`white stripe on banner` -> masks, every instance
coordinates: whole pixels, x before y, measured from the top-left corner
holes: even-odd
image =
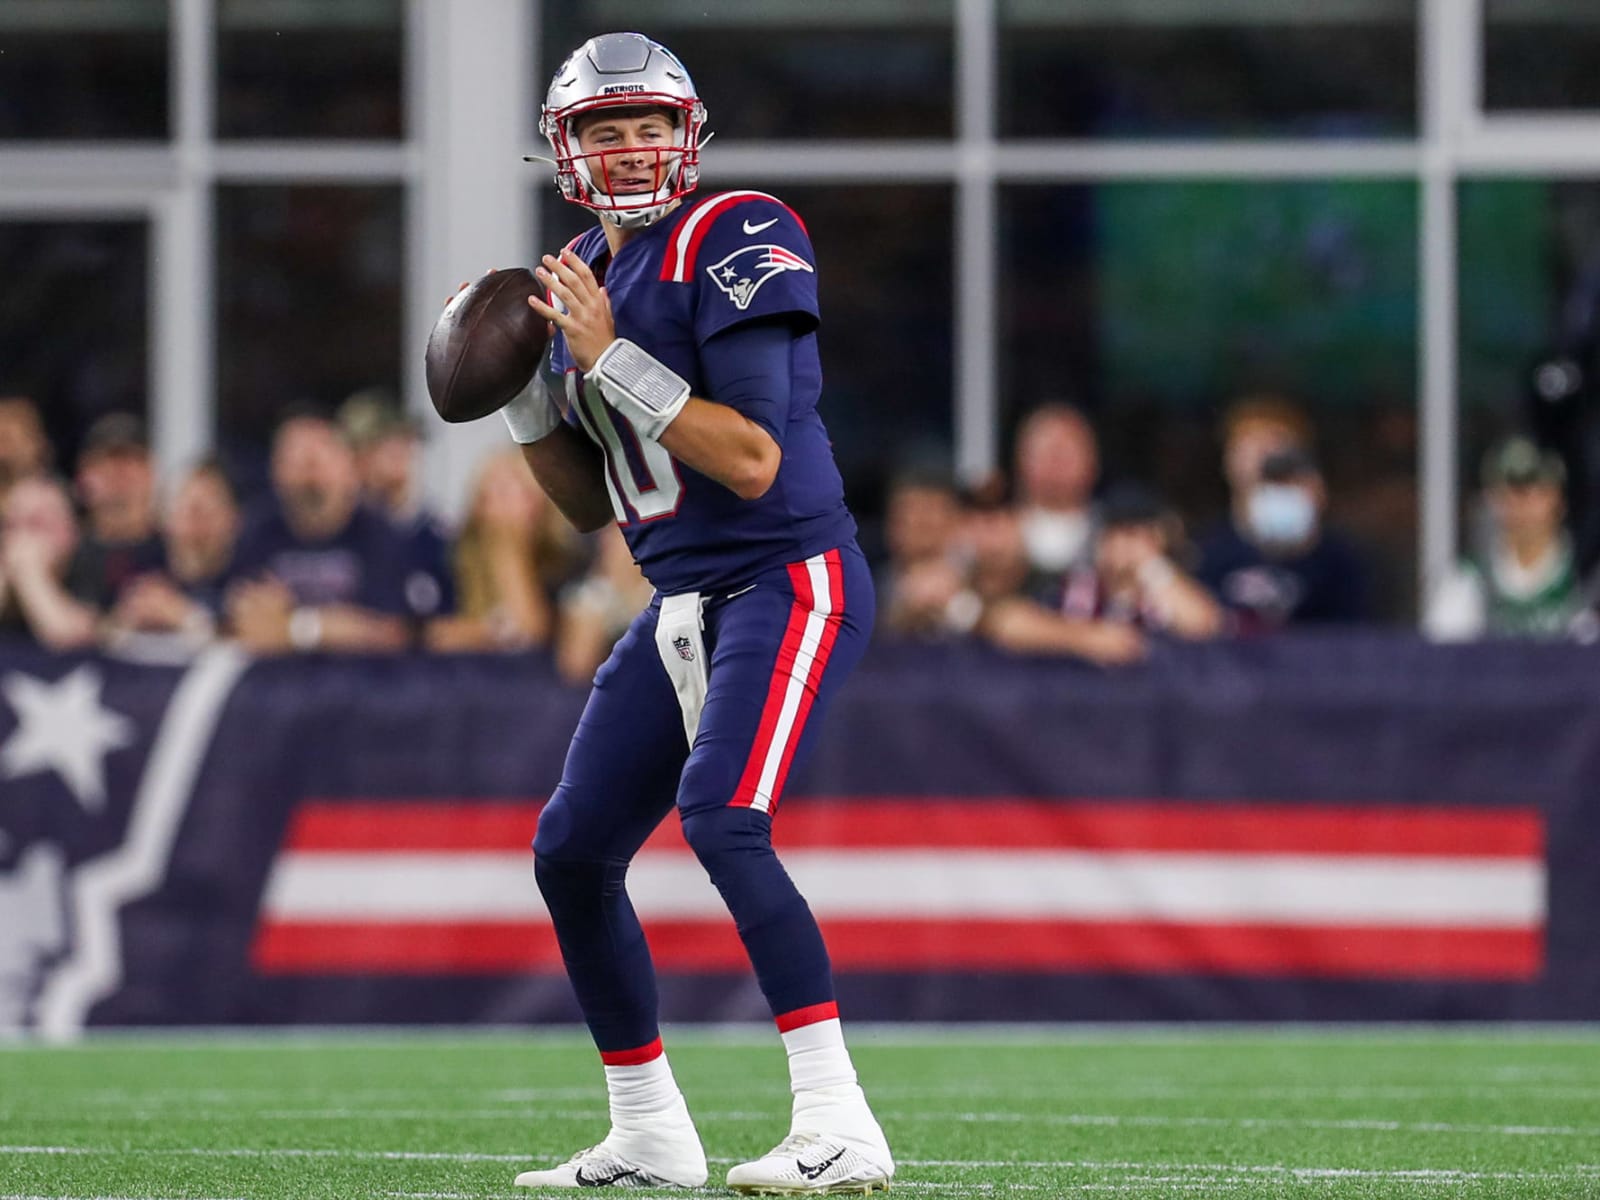
[[[1379,927],[1527,928],[1544,922],[1546,874],[1538,861],[1477,858],[1089,852],[829,850],[783,852],[785,865],[819,917],[854,917],[1154,920],[1175,923],[1235,922],[1298,925],[1345,924]],[[372,853],[288,852],[280,858],[269,883],[263,913],[277,920],[396,921],[525,920],[542,918],[545,910],[531,878],[531,856],[526,853]],[[726,909],[696,860],[687,853],[645,852],[628,872],[628,892],[646,918],[721,918]]]
[[[825,554],[804,560],[813,595],[811,610],[807,617],[800,645],[787,682],[783,700],[750,807],[763,812],[770,812],[776,779],[791,739],[796,733],[795,725],[798,711],[831,609],[832,599],[828,567]]]

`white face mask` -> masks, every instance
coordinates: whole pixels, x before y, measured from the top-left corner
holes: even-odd
[[[1021,529],[1025,550],[1031,566],[1048,571],[1062,571],[1072,565],[1086,552],[1091,530],[1087,513],[1059,513],[1033,509],[1023,515]]]
[[[1317,513],[1312,497],[1306,489],[1289,484],[1261,484],[1250,495],[1247,508],[1247,524],[1255,540],[1266,545],[1290,546],[1300,544],[1310,539],[1316,527]]]

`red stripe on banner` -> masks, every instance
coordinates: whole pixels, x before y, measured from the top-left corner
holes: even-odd
[[[1025,972],[1109,971],[1136,974],[1190,974],[1236,976],[1524,981],[1536,978],[1544,966],[1541,929],[1506,930],[1249,925],[1202,925],[1126,922],[829,920],[822,924],[832,963],[839,970],[905,971],[982,970]],[[254,968],[264,974],[497,974],[563,970],[559,948],[549,925],[510,922],[369,924],[272,922],[262,925],[251,954]],[[748,971],[748,959],[730,921],[645,922],[653,959],[663,971],[720,973]]]
[[[1013,799],[810,799],[797,805],[791,800],[775,836],[780,848],[917,848],[1209,852],[1540,859],[1544,853],[1544,823],[1537,810],[1262,805],[1230,803],[1119,803]],[[541,800],[305,802],[296,810],[284,848],[297,851],[521,851],[531,844]],[[749,803],[780,704],[807,614],[796,603],[751,757],[735,803]],[[650,837],[646,850],[687,852],[676,820],[669,819]]]
[[[836,1020],[839,1016],[837,1002],[830,1001],[796,1009],[776,1016],[775,1020],[779,1033],[786,1033],[796,1029],[829,1020]]]
[[[841,624],[844,603],[841,559],[837,550],[829,550],[824,556],[824,569],[828,587],[829,613],[823,619],[823,628],[800,695],[796,714],[784,746],[772,787],[769,814],[775,816],[792,762],[800,742]],[[817,606],[813,597],[811,608],[814,612]]]
[[[609,1051],[603,1050],[599,1052],[603,1064],[607,1066],[635,1066],[654,1061],[662,1055],[664,1049],[662,1040],[659,1036],[646,1045],[619,1051]]]
[[[783,639],[780,645],[756,735],[730,805],[748,807],[754,804],[761,776],[772,745],[788,684],[794,669],[813,599],[809,576],[803,564],[790,564],[788,569],[795,596]],[[651,840],[661,836],[659,828]],[[678,843],[683,842],[679,830]]]
[[[368,801],[356,803],[307,802],[296,808],[283,848],[292,851],[389,852],[513,851],[530,849],[542,802],[530,800],[481,802],[464,800],[457,802]]]

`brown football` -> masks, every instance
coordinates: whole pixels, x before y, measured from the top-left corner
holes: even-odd
[[[499,410],[524,389],[538,366],[548,340],[548,323],[527,304],[527,297],[543,290],[527,268],[492,270],[455,295],[442,312],[429,337],[425,356],[427,388],[436,410],[445,421],[455,423],[474,421]]]

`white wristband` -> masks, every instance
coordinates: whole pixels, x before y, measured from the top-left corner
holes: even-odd
[[[526,388],[499,411],[517,444],[526,445],[540,440],[555,431],[563,422],[559,408],[551,399],[541,375],[537,372]]]
[[[293,609],[288,624],[288,635],[290,643],[295,649],[303,651],[315,649],[321,642],[323,634],[321,613],[316,609],[309,606]]]
[[[690,386],[684,379],[632,342],[623,338],[616,338],[598,357],[589,375],[598,385],[606,401],[628,419],[641,436],[655,441],[682,409],[690,396]]]

